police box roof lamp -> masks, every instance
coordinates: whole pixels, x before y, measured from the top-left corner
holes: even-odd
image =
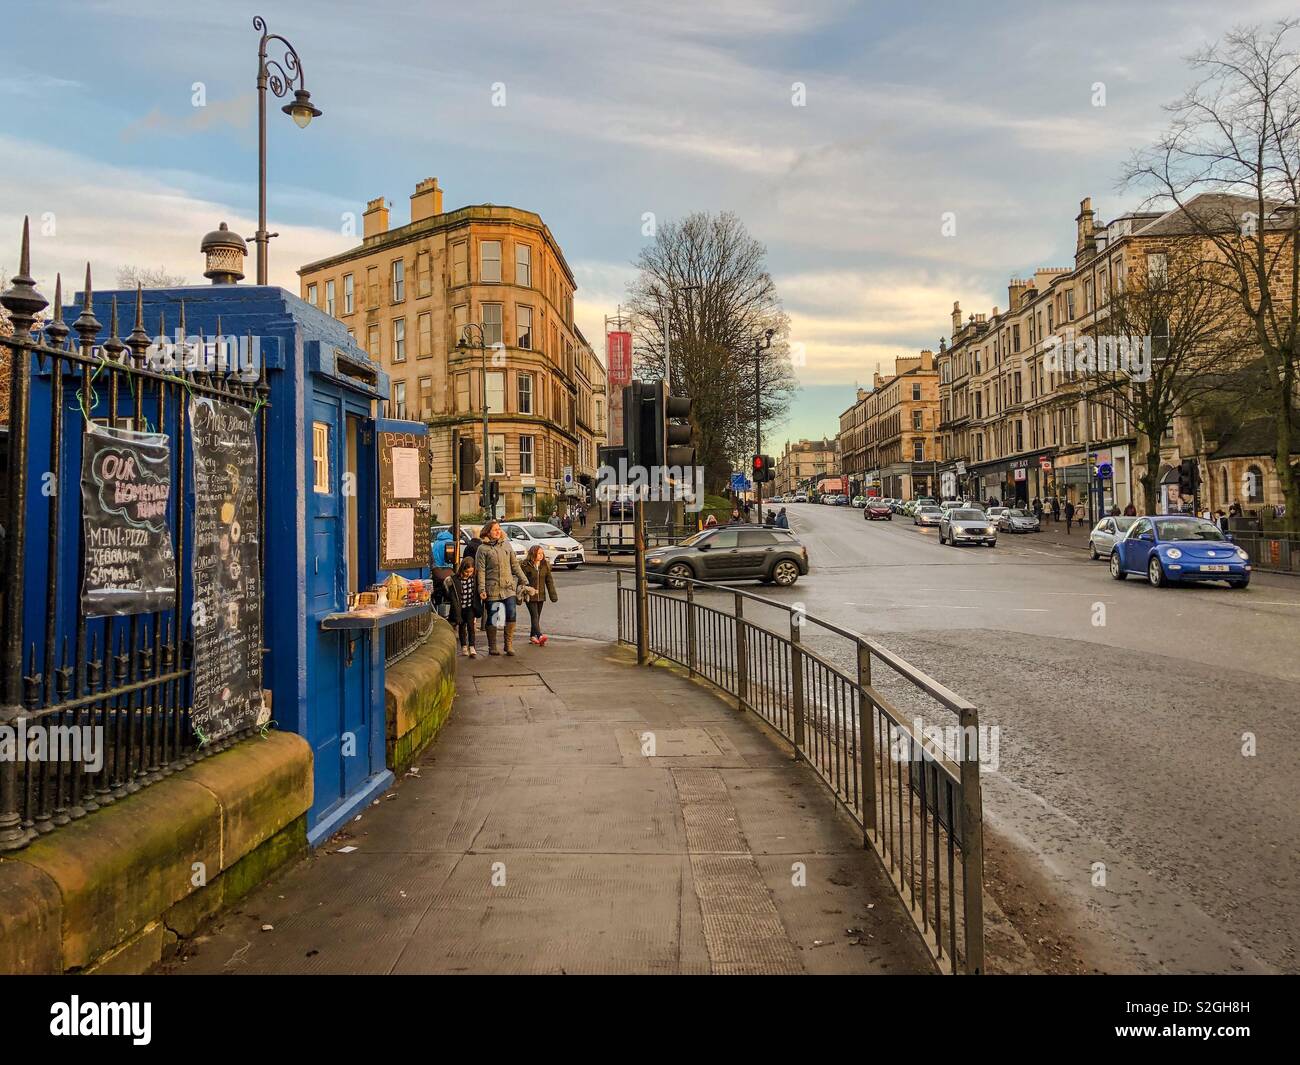
[[[217,230],[210,232],[203,238],[200,247],[206,258],[204,276],[212,280],[213,284],[234,284],[244,278],[244,260],[247,255],[247,245],[242,237],[230,231],[226,223],[222,222]]]

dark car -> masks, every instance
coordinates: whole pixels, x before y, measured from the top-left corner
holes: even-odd
[[[646,561],[647,579],[680,588],[684,579],[715,581],[754,579],[788,588],[809,571],[807,550],[788,530],[748,525],[732,525],[702,531],[674,546],[648,550]]]
[[[893,509],[888,501],[872,499],[868,502],[864,509],[864,519],[869,520],[892,520]]]

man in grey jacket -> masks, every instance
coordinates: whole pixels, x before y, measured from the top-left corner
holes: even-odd
[[[512,643],[516,622],[516,589],[526,578],[511,545],[507,541],[499,522],[491,520],[480,535],[483,541],[475,555],[479,596],[485,605],[485,627],[490,655],[500,655],[496,642],[497,610],[504,612],[504,654],[514,656]]]

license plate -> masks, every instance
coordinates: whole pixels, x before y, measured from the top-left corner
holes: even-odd
[[[1228,565],[1222,564],[1205,564],[1200,567],[1201,571],[1218,572],[1227,572],[1231,569]]]

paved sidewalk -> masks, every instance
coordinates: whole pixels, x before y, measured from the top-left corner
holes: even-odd
[[[413,771],[339,836],[247,899],[168,968],[177,973],[886,973],[932,971],[928,955],[874,856],[807,767],[790,761],[789,749],[751,715],[742,715],[707,689],[666,668],[637,669],[629,651],[603,642],[553,638],[545,649],[524,645],[515,658],[460,659],[459,690],[450,722]],[[654,758],[642,753],[650,735],[656,745]],[[802,867],[807,886],[794,884]]]

